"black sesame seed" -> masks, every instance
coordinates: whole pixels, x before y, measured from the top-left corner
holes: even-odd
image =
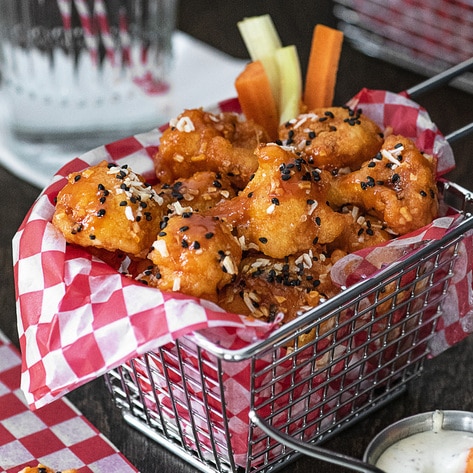
[[[119,205],[122,206],[127,206],[127,201],[121,201]]]
[[[376,163],[374,161],[370,161],[368,165],[369,168],[372,168],[376,166]]]
[[[194,241],[193,245],[192,245],[195,250],[196,250],[200,249],[201,246],[199,242],[198,241]]]
[[[99,183],[98,186],[98,190],[102,191],[106,189],[105,188],[103,184]]]
[[[400,179],[400,178],[399,174],[394,174],[391,179],[391,181],[393,184],[399,181]]]
[[[103,196],[99,199],[100,203],[104,204],[106,200],[106,197]]]
[[[427,195],[427,194],[423,189],[422,191],[421,189],[420,194],[422,197],[426,197]]]
[[[89,237],[89,239],[94,240],[96,239],[96,236],[92,234],[90,234]]]
[[[287,181],[291,179],[291,175],[289,174],[283,174],[281,177],[281,178],[283,181]]]
[[[247,196],[248,198],[252,198],[253,196],[253,192],[249,192]]]
[[[316,132],[314,131],[310,131],[308,134],[309,139],[313,139],[316,138]]]
[[[318,242],[319,238],[317,237],[315,237],[312,242],[313,245],[316,245]]]
[[[269,240],[265,237],[260,237],[259,240],[261,243],[266,244],[268,241]]]
[[[81,174],[77,175],[74,177],[74,181],[76,182],[80,180],[81,179],[81,175],[79,175]]]
[[[106,212],[105,209],[99,209],[96,214],[98,218],[99,217],[103,217],[104,216]]]
[[[278,198],[274,197],[271,200],[272,204],[276,205],[280,205],[280,202]]]
[[[207,239],[211,239],[214,235],[214,233],[213,232],[209,232],[205,234],[205,238]]]
[[[366,231],[367,234],[371,236],[375,235],[374,234],[374,231],[370,228],[369,227]]]
[[[184,212],[183,214],[182,212],[182,217],[185,218],[190,218],[192,216],[192,212]]]
[[[184,232],[188,230],[189,228],[189,226],[182,226],[179,230],[180,232]]]
[[[187,241],[186,240],[182,240],[181,244],[182,248],[188,248],[189,245]]]
[[[319,226],[321,225],[321,220],[319,216],[318,215],[315,219],[316,224]]]
[[[167,233],[163,231],[160,231],[158,234],[158,236],[163,237],[167,235]]]

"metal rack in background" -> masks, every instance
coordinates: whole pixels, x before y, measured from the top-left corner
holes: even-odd
[[[265,340],[253,343],[242,349],[230,350],[198,333],[183,337],[154,351],[133,359],[108,373],[106,382],[114,400],[126,421],[200,470],[209,473],[266,473],[284,467],[303,452],[360,471],[378,471],[357,461],[319,448],[319,444],[388,403],[405,390],[408,381],[420,374],[429,351],[429,342],[433,336],[465,236],[473,231],[473,194],[453,182],[441,180],[438,184],[442,199],[459,212],[459,219],[443,238],[412,248],[374,276],[348,287],[339,294],[278,329]],[[443,73],[435,80],[429,80],[410,91],[415,96],[472,68],[473,62],[456,67],[455,74]],[[473,129],[471,124],[448,136],[455,141]],[[283,437],[295,440],[285,445]],[[284,435],[272,436],[271,430]],[[313,334],[307,342],[307,333]]]
[[[345,37],[359,50],[370,56],[374,56],[426,76],[432,76],[473,56],[473,3],[463,0],[369,0],[334,0],[334,14],[338,21],[337,27],[344,32]],[[473,73],[469,73],[455,79],[452,84],[460,89],[473,93]]]

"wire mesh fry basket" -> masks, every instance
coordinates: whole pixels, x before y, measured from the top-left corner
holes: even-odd
[[[355,47],[368,55],[378,57],[400,66],[428,76],[433,75],[453,65],[465,60],[473,55],[473,6],[471,2],[459,0],[433,0],[426,2],[419,0],[334,0],[334,15],[339,20],[338,28],[343,31],[345,36]],[[454,85],[469,92],[473,92],[473,74],[470,73],[456,79]]]
[[[431,351],[429,344],[434,337],[450,287],[466,255],[473,231],[473,194],[455,183],[440,178],[438,184],[442,205],[456,215],[455,222],[441,238],[424,239],[397,252],[395,259],[370,277],[362,278],[322,304],[277,329],[266,340],[253,340],[251,332],[237,333],[238,329],[222,328],[195,332],[129,361],[106,373],[106,383],[116,404],[127,422],[201,471],[215,473],[270,472],[283,467],[301,455],[300,451],[279,439],[293,438],[292,445],[318,445],[359,419],[372,413],[403,392],[409,380],[419,375]],[[411,98],[449,82],[473,68],[473,59],[469,59],[406,91]],[[473,124],[469,124],[445,137],[451,143],[473,131]],[[353,464],[358,471],[377,471],[362,462],[342,459],[345,466]],[[336,464],[340,455],[322,453],[321,457]],[[243,346],[233,341],[245,339]]]
[[[376,410],[404,390],[407,382],[419,374],[429,353],[428,343],[434,333],[465,234],[473,228],[472,197],[468,191],[448,181],[439,183],[444,199],[454,198],[464,216],[441,240],[428,242],[408,253],[374,277],[351,286],[339,295],[279,329],[267,339],[239,350],[223,349],[219,342],[198,334],[188,336],[130,361],[107,374],[107,384],[126,421],[201,470],[211,472],[271,471],[285,465],[299,454],[274,440],[248,420],[250,410],[280,431],[305,442],[318,443],[335,434],[355,420]],[[304,334],[313,334],[308,342]]]

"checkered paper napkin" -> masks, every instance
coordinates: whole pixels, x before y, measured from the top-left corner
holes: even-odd
[[[81,473],[131,473],[137,471],[114,446],[85,419],[80,412],[65,399],[61,399],[33,412],[29,410],[20,388],[21,358],[16,349],[0,330],[0,473],[16,473],[26,466],[35,466],[39,463],[45,464],[57,471],[68,468],[75,468]]]
[[[128,165],[149,180],[153,179],[152,157],[157,149],[162,129],[155,130],[97,148],[72,161],[58,171],[52,182],[42,193],[26,217],[13,240],[15,281],[16,285],[19,335],[23,357],[21,385],[30,408],[37,408],[46,404],[131,358],[163,345],[187,333],[211,327],[224,327],[248,330],[252,335],[250,342],[265,337],[277,327],[278,323],[268,324],[237,315],[226,313],[212,303],[175,293],[169,294],[143,285],[119,274],[109,266],[80,248],[67,244],[50,222],[54,211],[54,198],[65,183],[68,174],[104,160]],[[451,149],[430,119],[425,110],[404,96],[383,91],[362,90],[348,105],[361,108],[383,128],[389,125],[398,133],[415,139],[422,150],[438,157],[438,174],[443,174],[455,166]],[[462,324],[463,316],[469,312],[468,302],[462,308],[460,301],[470,301],[471,279],[467,280],[472,266],[469,261],[464,273],[458,282],[458,297],[450,311],[452,315],[443,326],[445,333],[455,323],[454,337],[446,336],[438,352],[467,335],[466,324]],[[219,103],[212,111],[240,111],[237,99]],[[430,233],[437,238],[446,233],[445,220],[431,224]],[[420,240],[428,234],[424,233],[415,236]]]

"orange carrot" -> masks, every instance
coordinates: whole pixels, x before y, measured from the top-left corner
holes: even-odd
[[[343,40],[343,34],[340,30],[333,29],[324,25],[318,24],[314,28],[308,65],[307,68],[303,101],[309,109],[332,106],[336,79]]]
[[[469,451],[469,453],[467,459],[467,463],[465,473],[473,473],[473,449],[472,447]]]
[[[279,124],[276,102],[272,92],[269,80],[261,61],[254,61],[249,63],[235,80],[235,86],[240,104],[243,112],[247,119],[252,119],[258,124],[265,128],[271,139],[277,138],[278,123]]]

